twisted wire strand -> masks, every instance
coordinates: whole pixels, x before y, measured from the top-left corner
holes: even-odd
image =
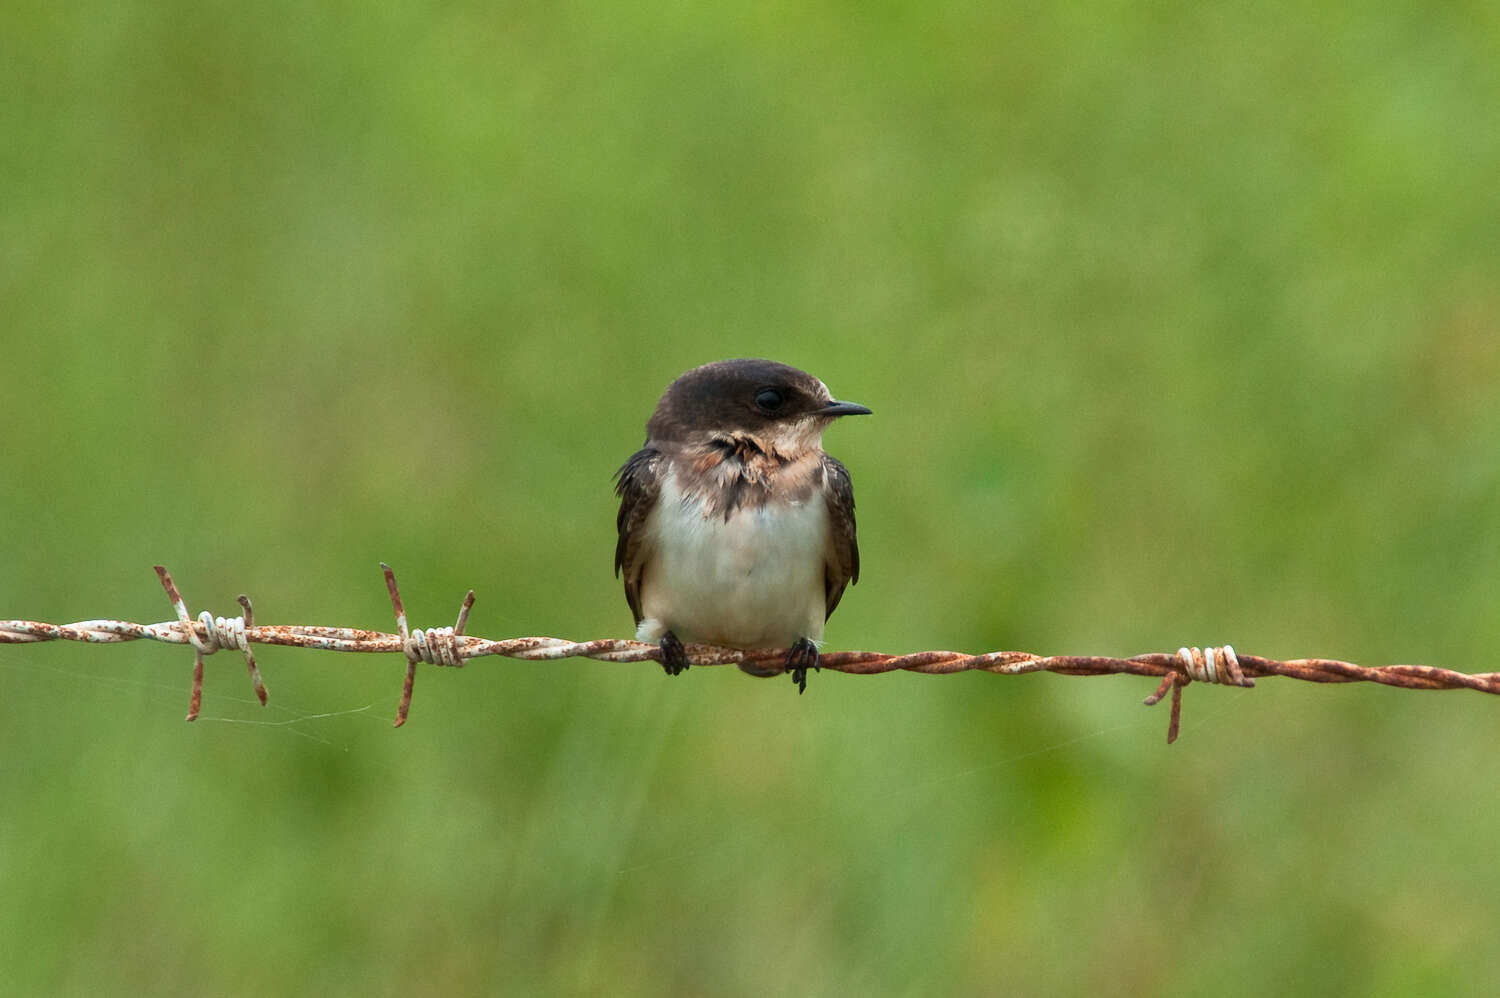
[[[165,567],[155,568],[179,619],[151,624],[99,619],[60,624],[21,620],[0,620],[0,645],[65,640],[104,645],[142,639],[193,646],[195,659],[188,721],[197,717],[201,703],[204,657],[222,649],[241,652],[258,699],[265,705],[268,696],[250,646],[264,644],[343,652],[402,653],[408,663],[395,725],[406,723],[419,663],[458,668],[473,658],[495,656],[534,661],[579,657],[612,662],[660,661],[658,645],[625,639],[601,639],[579,642],[545,636],[487,639],[464,634],[475,594],[468,592],[453,627],[410,629],[392,569],[382,565],[397,624],[397,633],[342,627],[255,624],[249,597],[239,597],[244,616],[223,619],[204,611],[194,620]],[[1253,688],[1255,679],[1273,676],[1318,683],[1371,682],[1402,689],[1465,689],[1500,695],[1500,673],[1465,673],[1426,665],[1402,664],[1367,667],[1325,657],[1282,660],[1239,654],[1227,645],[1119,658],[1103,656],[1044,656],[1015,650],[975,654],[936,649],[901,655],[863,651],[828,652],[820,656],[819,667],[858,676],[907,671],[939,676],[974,670],[1010,676],[1041,672],[1075,676],[1130,674],[1160,678],[1160,686],[1144,701],[1149,707],[1172,695],[1168,742],[1175,741],[1179,730],[1182,689],[1194,681]],[[689,643],[685,647],[691,666],[752,664],[775,671],[786,658],[787,649],[743,650]]]

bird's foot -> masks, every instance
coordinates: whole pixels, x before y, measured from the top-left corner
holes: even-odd
[[[793,682],[797,685],[799,695],[805,691],[807,672],[809,668],[820,672],[819,654],[815,643],[807,638],[801,638],[789,648],[784,668],[791,674]]]
[[[660,662],[668,676],[675,676],[689,668],[686,652],[683,644],[673,632],[669,631],[659,640]]]

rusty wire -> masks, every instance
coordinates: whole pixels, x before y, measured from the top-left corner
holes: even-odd
[[[626,639],[606,639],[578,642],[543,636],[491,640],[464,634],[475,593],[467,593],[453,627],[410,629],[392,569],[381,564],[399,633],[342,627],[255,624],[249,597],[238,597],[244,616],[225,619],[204,611],[194,619],[166,568],[155,566],[178,620],[146,625],[116,620],[90,620],[62,625],[20,620],[0,621],[0,643],[30,643],[63,640],[110,644],[145,639],[192,646],[195,654],[188,720],[195,720],[201,707],[204,657],[222,648],[242,653],[256,696],[264,706],[268,695],[250,645],[265,644],[348,652],[404,653],[408,663],[394,726],[402,726],[408,717],[418,663],[460,667],[469,659],[494,655],[523,660],[549,660],[579,657],[615,662],[660,661],[658,645]],[[901,670],[938,675],[974,670],[1006,675],[1045,672],[1075,676],[1130,674],[1160,678],[1159,687],[1143,701],[1150,707],[1172,694],[1167,742],[1174,742],[1179,734],[1182,689],[1194,681],[1253,688],[1255,678],[1275,676],[1320,683],[1372,682],[1405,689],[1466,689],[1500,695],[1500,673],[1469,674],[1431,666],[1402,664],[1366,667],[1338,660],[1311,658],[1284,661],[1238,654],[1228,645],[1215,648],[1182,648],[1176,653],[1152,653],[1123,658],[1095,656],[1043,656],[1011,650],[974,655],[938,649],[903,655],[856,651],[821,654],[819,667],[850,674],[869,675]],[[743,650],[687,643],[688,662],[693,665],[752,664],[773,671],[785,660],[786,649]]]

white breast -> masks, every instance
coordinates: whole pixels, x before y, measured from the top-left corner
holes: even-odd
[[[829,541],[829,517],[825,501],[817,490],[805,503],[768,503],[761,507],[736,509],[729,518],[710,514],[699,496],[684,496],[672,473],[667,474],[657,503],[644,524],[649,555],[642,578],[642,620],[637,633],[638,640],[656,641],[669,629],[683,640],[748,648],[788,646],[800,638],[822,639],[825,616],[825,554]]]

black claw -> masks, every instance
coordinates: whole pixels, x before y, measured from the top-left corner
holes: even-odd
[[[659,640],[660,660],[666,673],[671,676],[675,676],[688,669],[689,665],[684,646],[674,633],[669,631]]]
[[[790,647],[788,651],[785,666],[798,688],[799,695],[805,692],[807,671],[810,667],[815,671],[820,671],[819,655],[816,645],[809,639],[801,638]]]

